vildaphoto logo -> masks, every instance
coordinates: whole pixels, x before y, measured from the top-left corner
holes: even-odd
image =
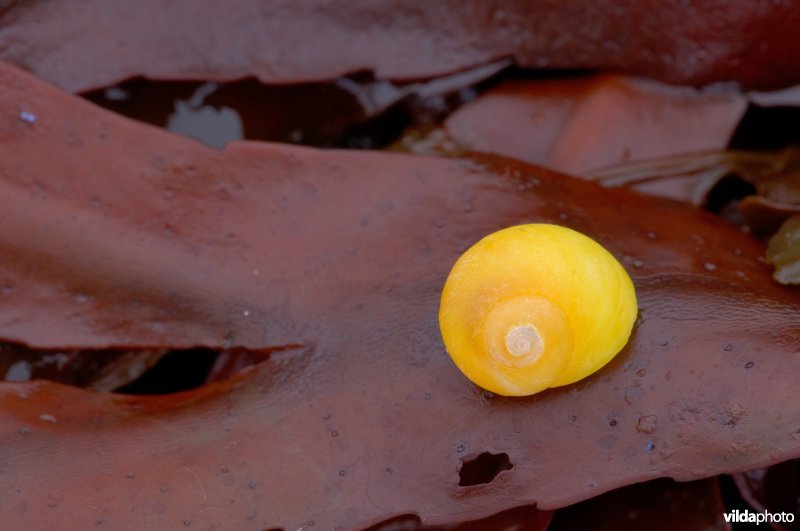
[[[777,512],[773,513],[768,511],[758,512],[752,512],[747,509],[743,511],[737,509],[723,514],[726,523],[754,523],[758,525],[762,523],[792,523],[795,519],[795,514],[786,512]]]

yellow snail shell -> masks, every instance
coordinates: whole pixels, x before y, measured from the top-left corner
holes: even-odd
[[[597,371],[612,359],[627,343],[637,314],[637,302],[632,281],[620,263],[596,241],[574,230],[550,224],[530,224],[506,228],[485,237],[469,249],[457,260],[444,286],[439,315],[439,323],[446,349],[457,366],[474,383],[494,393],[510,396],[530,395],[548,388],[570,384]]]

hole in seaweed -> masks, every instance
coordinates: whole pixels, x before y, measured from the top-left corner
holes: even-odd
[[[73,386],[92,389],[96,391],[109,391],[127,384],[138,378],[157,363],[166,354],[167,350],[155,348],[123,349],[65,349],[53,348],[39,349],[16,343],[0,343],[0,380],[22,382],[32,380],[47,380]]]
[[[752,184],[735,175],[729,175],[720,180],[709,192],[706,199],[706,209],[714,213],[720,214],[730,204],[738,201],[747,196],[756,194],[756,187]]]
[[[306,347],[299,344],[289,344],[261,350],[236,348],[219,351],[207,348],[196,348],[184,350],[172,350],[157,348],[62,349],[55,348],[41,349],[15,343],[0,342],[0,381],[23,382],[34,380],[45,380],[101,392],[112,392],[128,394],[166,394],[193,389],[208,383],[220,381],[268,359],[273,352],[295,351]]]
[[[459,471],[459,486],[472,486],[491,483],[501,472],[514,468],[508,456],[506,453],[493,454],[489,452],[485,452],[472,459],[464,461]]]
[[[784,106],[766,107],[751,105],[746,112],[733,135],[729,144],[729,149],[764,150],[773,150],[794,146],[800,143],[800,130],[796,126],[800,117],[800,108]]]
[[[212,367],[217,359],[218,352],[211,349],[197,348],[195,349],[170,351],[152,368],[137,379],[122,387],[118,388],[114,392],[126,394],[164,394],[193,389],[204,384]]]
[[[97,105],[122,115],[187,135],[219,149],[230,141],[245,139],[273,141],[319,147],[340,147],[358,149],[375,149],[385,147],[399,138],[407,127],[439,121],[484,90],[507,75],[507,60],[493,64],[479,65],[473,69],[432,80],[414,80],[403,83],[377,79],[371,71],[365,70],[331,81],[270,86],[252,78],[221,83],[189,81],[155,81],[137,77],[115,86],[85,92],[82,96]]]

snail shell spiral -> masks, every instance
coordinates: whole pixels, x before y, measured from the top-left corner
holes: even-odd
[[[472,381],[483,388],[501,395],[518,396],[530,395],[551,387],[566,385],[584,378],[608,363],[628,342],[637,313],[637,304],[633,283],[624,268],[609,252],[591,238],[568,228],[546,224],[530,224],[506,228],[483,238],[460,257],[450,273],[443,290],[439,315],[440,328],[447,351],[460,370]]]

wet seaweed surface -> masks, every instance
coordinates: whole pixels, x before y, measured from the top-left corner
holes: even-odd
[[[785,117],[750,105],[739,90],[673,88],[640,79],[583,72],[530,73],[496,54],[463,57],[463,71],[432,64],[401,65],[385,49],[375,74],[350,71],[347,61],[320,63],[312,75],[295,65],[279,75],[242,63],[224,71],[208,58],[206,71],[188,68],[169,54],[154,63],[99,63],[91,73],[57,71],[47,61],[71,54],[69,46],[33,63],[45,40],[28,23],[59,4],[35,3],[5,11],[0,42],[13,36],[30,45],[5,48],[4,57],[65,88],[90,91],[73,97],[9,65],[0,66],[0,160],[0,340],[0,464],[0,519],[15,528],[123,528],[127,526],[238,529],[675,529],[732,529],[721,516],[726,509],[797,511],[796,458],[800,456],[800,413],[795,406],[799,292],[772,279],[765,243],[795,205],[793,173],[772,171],[780,157],[752,166],[726,155],[706,185],[671,174],[642,186],[624,164],[698,150],[779,149],[796,142]],[[494,396],[470,385],[449,362],[436,329],[437,298],[452,261],[479,237],[504,226],[535,221],[558,222],[592,235],[619,257],[636,283],[641,311],[631,342],[615,361],[585,381],[520,400]],[[791,79],[793,69],[776,75],[780,54],[769,64],[711,69],[711,74],[764,86]],[[642,66],[629,56],[622,68],[676,81],[708,81],[681,66]],[[588,176],[598,167],[634,191],[578,180],[528,163]],[[523,46],[512,59],[523,65],[548,55]],[[381,71],[414,77],[434,71],[449,75],[431,79],[382,80]],[[564,67],[607,66],[590,60],[556,60]],[[263,84],[309,79],[298,85]],[[109,21],[126,10],[108,9]]]

